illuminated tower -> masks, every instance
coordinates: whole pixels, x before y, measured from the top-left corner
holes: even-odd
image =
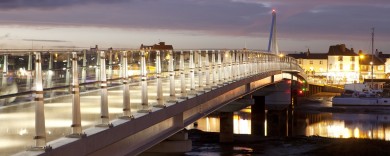
[[[276,37],[276,11],[274,10],[272,10],[272,21],[270,33],[268,48],[268,52],[271,52],[277,55],[279,54],[277,42]]]

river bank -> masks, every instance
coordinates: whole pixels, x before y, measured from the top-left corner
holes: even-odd
[[[379,126],[383,124],[387,125],[388,122],[382,114],[389,114],[390,107],[332,107],[331,101],[333,96],[338,95],[333,93],[321,93],[308,97],[300,97],[296,106],[294,106],[294,112],[316,112],[313,114],[327,114],[313,118],[299,121],[304,121],[305,127],[317,127],[317,123],[326,120],[336,120],[343,123],[343,128],[352,130],[352,138],[337,138],[331,138],[315,136],[306,136],[302,135],[286,137],[272,137],[268,136],[262,137],[256,137],[246,134],[234,134],[234,143],[219,143],[219,133],[215,132],[205,132],[195,129],[189,130],[189,137],[193,142],[193,151],[185,153],[185,155],[205,155],[203,156],[234,155],[322,155],[390,155],[390,150],[387,149],[390,147],[390,142],[382,140],[353,138],[354,133],[354,129],[359,128],[361,135],[365,134],[364,127],[372,127],[369,123],[373,124],[380,127],[371,129],[373,135],[387,134],[385,130],[387,126]],[[377,117],[370,120],[372,118],[360,117],[366,115],[360,115],[356,116],[355,114],[371,114]],[[343,115],[340,118],[340,114],[344,114],[352,117],[345,119]],[[363,122],[365,126],[361,126]],[[356,119],[360,122],[355,122]],[[326,126],[327,124],[322,124]]]
[[[255,137],[248,135],[235,135],[235,141],[232,143],[219,143],[218,140],[219,133],[208,132],[204,132],[197,130],[189,130],[189,136],[193,143],[193,150],[184,154],[187,155],[215,156],[220,155],[226,156],[231,155],[270,155],[274,156],[281,155],[321,155],[325,156],[336,155],[390,155],[390,150],[387,149],[390,145],[390,142],[380,140],[358,139],[353,138],[347,139],[339,139],[319,137],[315,136],[311,137],[302,136],[288,137]]]

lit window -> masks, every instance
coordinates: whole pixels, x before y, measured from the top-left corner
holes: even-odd
[[[383,70],[383,66],[378,66],[378,70]]]
[[[355,57],[353,55],[351,58],[352,63],[353,62],[355,61]]]
[[[343,56],[339,56],[338,59],[338,61],[343,61]]]

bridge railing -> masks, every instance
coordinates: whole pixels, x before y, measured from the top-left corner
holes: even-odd
[[[117,118],[130,119],[137,116],[138,113],[149,113],[152,107],[164,107],[168,103],[175,103],[180,100],[185,100],[194,95],[203,94],[208,90],[226,85],[235,81],[266,72],[280,70],[293,70],[302,71],[295,59],[285,56],[279,56],[263,52],[244,50],[205,50],[161,51],[148,49],[138,50],[82,50],[74,52],[53,51],[6,53],[0,60],[3,70],[1,81],[2,89],[0,93],[1,107],[0,119],[2,124],[0,128],[0,142],[7,142],[7,144],[0,144],[0,151],[5,151],[6,156],[26,149],[33,150],[48,150],[47,142],[62,137],[85,137],[83,130],[92,126],[111,127],[110,120]]]

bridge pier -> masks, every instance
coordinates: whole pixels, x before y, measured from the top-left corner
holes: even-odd
[[[183,153],[187,152],[192,150],[192,141],[188,139],[188,132],[185,131],[187,130],[182,130],[163,141],[154,146],[143,153],[140,154],[140,156],[154,156],[158,155],[160,156],[183,155]]]
[[[219,141],[222,143],[229,143],[234,141],[233,132],[234,132],[233,119],[234,112],[221,112],[219,113],[220,119],[220,126]]]
[[[251,106],[251,135],[256,136],[264,136],[265,134],[265,96],[253,96],[253,98],[255,102],[255,104]]]

